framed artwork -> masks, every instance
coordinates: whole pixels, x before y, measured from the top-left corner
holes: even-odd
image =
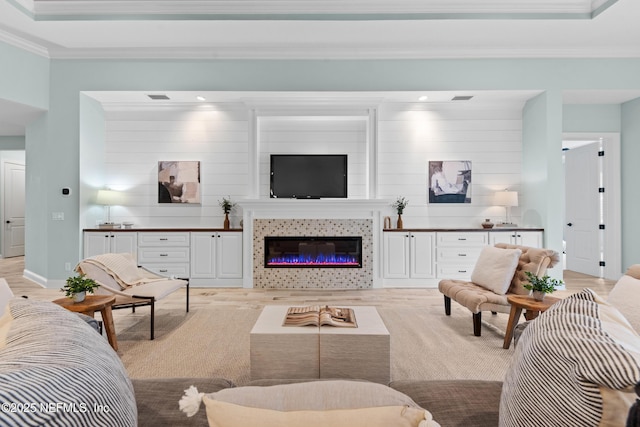
[[[471,161],[428,161],[428,203],[471,203]]]
[[[158,203],[163,203],[197,204],[201,203],[200,194],[200,161],[158,161]]]

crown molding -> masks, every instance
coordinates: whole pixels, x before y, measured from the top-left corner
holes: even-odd
[[[199,48],[145,48],[117,49],[113,48],[99,49],[49,49],[48,54],[52,59],[126,59],[153,60],[157,59],[222,60],[314,60],[325,59],[348,60],[369,59],[373,60],[396,59],[469,59],[473,58],[490,59],[527,59],[630,58],[640,58],[640,48],[633,46],[628,48],[621,46],[580,47],[574,48],[565,47],[543,48],[503,48],[499,47],[481,48],[460,48],[413,46],[317,46],[294,47],[286,45],[260,46],[249,45]]]
[[[34,54],[45,57],[45,58],[49,58],[49,54],[48,50],[44,47],[35,43],[29,41],[16,35],[0,29],[0,41],[10,45]]]
[[[194,20],[211,19],[294,19],[303,20],[333,19],[481,19],[501,17],[528,19],[565,19],[569,18],[590,19],[619,0],[531,0],[515,2],[511,0],[496,0],[479,2],[475,0],[275,0],[62,0],[10,0],[18,7],[36,20],[66,20],[81,19],[85,20],[134,19]]]

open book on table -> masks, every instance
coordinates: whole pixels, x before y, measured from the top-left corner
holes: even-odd
[[[283,325],[286,326],[325,326],[348,327],[357,327],[354,310],[350,308],[344,308],[325,306],[306,306],[304,307],[289,307]]]

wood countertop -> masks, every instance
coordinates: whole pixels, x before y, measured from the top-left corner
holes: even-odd
[[[495,227],[490,229],[480,228],[414,228],[392,229],[383,229],[384,232],[499,232],[522,231],[544,231],[544,228],[537,228],[517,227],[513,228],[501,227]]]
[[[225,229],[221,228],[145,228],[142,227],[138,228],[87,228],[82,230],[85,232],[241,232],[244,230],[240,228]]]

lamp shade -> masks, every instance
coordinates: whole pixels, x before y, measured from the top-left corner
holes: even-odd
[[[119,204],[121,199],[119,192],[112,190],[99,190],[97,194],[96,200],[96,204],[108,206],[115,205]]]
[[[503,206],[507,207],[518,206],[518,193],[515,191],[508,191],[503,191],[495,192],[494,203],[499,206]]]

